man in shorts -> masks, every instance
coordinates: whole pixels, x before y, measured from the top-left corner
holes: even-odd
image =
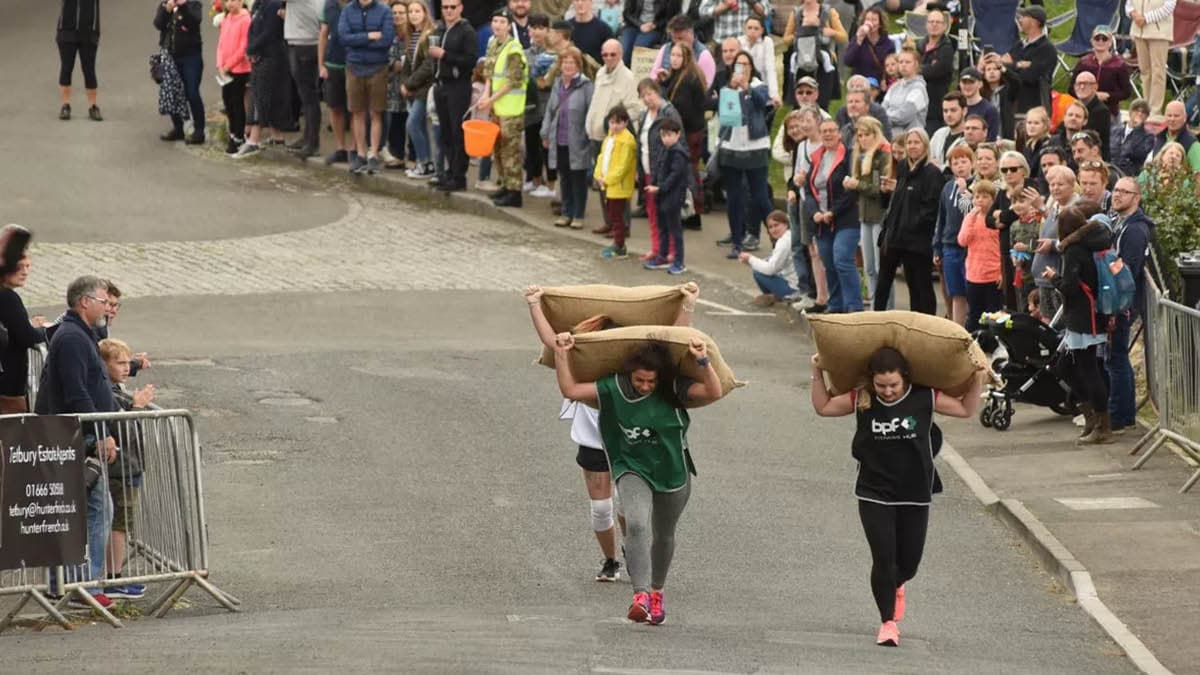
[[[355,11],[343,11],[339,18],[338,38],[346,50],[346,84],[347,106],[352,116],[352,126],[357,154],[350,165],[350,173],[358,175],[380,171],[380,162],[376,153],[381,144],[383,127],[382,115],[386,108],[389,53],[396,34],[390,7],[377,0],[356,0]],[[371,116],[371,143],[367,143],[367,113]]]
[[[349,162],[349,149],[346,142],[346,110],[347,98],[345,66],[345,48],[338,38],[338,26],[342,10],[349,0],[326,0],[320,19],[321,23],[318,46],[318,64],[320,77],[323,82],[323,98],[330,112],[330,121],[336,146],[335,150],[325,160],[326,165]]]

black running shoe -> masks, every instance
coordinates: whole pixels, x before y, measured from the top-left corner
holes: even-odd
[[[89,119],[93,121],[103,121],[103,117],[97,105],[90,106],[88,111]]]
[[[63,104],[60,109],[59,118],[57,119],[61,120],[66,121],[71,119],[71,108],[70,104]]]
[[[600,571],[594,579],[598,582],[614,582],[619,580],[621,563],[612,559],[606,559],[604,562]]]

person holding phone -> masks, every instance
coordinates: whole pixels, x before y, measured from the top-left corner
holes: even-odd
[[[193,126],[193,133],[185,138],[184,126],[185,118],[180,114],[171,113],[172,129],[159,137],[165,141],[183,140],[190,145],[199,145],[205,143],[205,110],[200,90],[203,68],[201,25],[203,10],[200,0],[165,0],[157,6],[154,25],[159,32],[159,46],[171,56],[181,79]]]

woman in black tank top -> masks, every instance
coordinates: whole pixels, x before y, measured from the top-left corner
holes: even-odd
[[[852,445],[852,456],[860,463],[854,491],[858,500],[860,517],[872,555],[871,587],[882,620],[876,643],[883,646],[899,646],[898,624],[905,611],[904,584],[914,577],[922,556],[932,495],[943,489],[933,461],[941,446],[941,432],[933,422],[933,412],[956,417],[973,417],[979,404],[982,383],[977,379],[960,399],[911,383],[909,362],[899,351],[885,346],[872,355],[868,364],[871,387],[832,397],[826,386],[822,368],[814,355],[811,394],[815,412],[826,417],[856,414],[857,428]]]

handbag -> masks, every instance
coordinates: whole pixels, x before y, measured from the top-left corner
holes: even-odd
[[[165,60],[169,57],[164,49],[150,55],[149,62],[150,76],[155,83],[161,85],[164,77],[163,73],[165,65]]]
[[[736,127],[743,126],[743,114],[740,95],[738,91],[727,87],[720,89],[718,105],[718,114],[719,122],[722,127]]]

